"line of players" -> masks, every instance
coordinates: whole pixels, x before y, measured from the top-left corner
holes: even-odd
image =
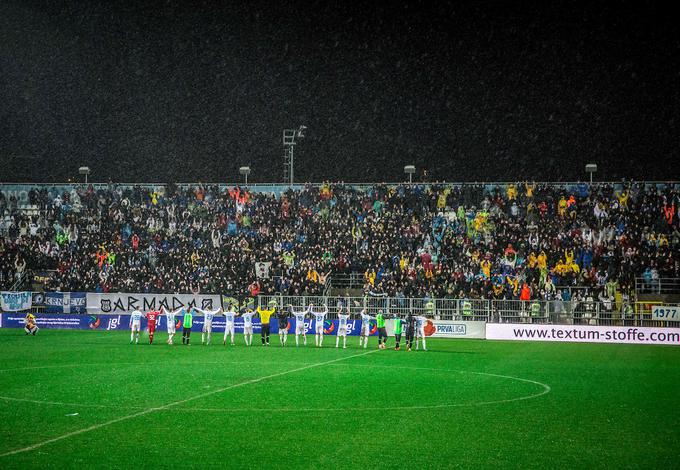
[[[296,309],[290,304],[285,310],[278,310],[275,301],[270,301],[267,309],[258,306],[256,310],[245,307],[239,311],[231,303],[227,309],[205,310],[194,307],[181,308],[173,311],[163,308],[159,311],[150,311],[144,314],[139,310],[132,311],[129,326],[131,330],[130,343],[138,344],[141,327],[141,318],[146,317],[150,344],[152,344],[157,322],[160,316],[165,316],[167,321],[168,344],[173,345],[178,317],[182,327],[182,343],[189,346],[194,310],[204,317],[201,339],[201,344],[210,345],[212,337],[212,324],[215,317],[222,314],[225,318],[223,346],[230,337],[230,344],[234,345],[235,318],[240,316],[243,320],[245,345],[251,346],[253,335],[253,317],[258,316],[261,321],[261,341],[263,346],[270,346],[270,319],[274,314],[278,320],[278,331],[281,347],[287,346],[289,319],[295,317],[295,342],[298,347],[302,336],[302,345],[307,345],[305,320],[313,317],[315,321],[315,347],[322,347],[324,336],[324,322],[329,310],[325,305],[318,309],[312,304],[305,308]],[[427,321],[426,317],[409,313],[403,319],[398,315],[385,315],[382,310],[378,310],[375,316],[370,315],[364,308],[358,313],[361,323],[359,346],[367,348],[372,327],[371,323],[375,321],[378,331],[378,348],[385,349],[388,336],[385,325],[385,319],[394,319],[395,350],[400,350],[401,336],[405,333],[406,347],[409,352],[414,346],[417,351],[422,341],[423,350],[427,350],[424,327]],[[338,348],[342,336],[342,347],[346,349],[348,324],[351,314],[349,306],[338,305],[338,325],[335,348]]]

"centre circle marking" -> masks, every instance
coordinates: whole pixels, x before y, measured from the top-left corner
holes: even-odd
[[[283,407],[273,408],[184,408],[182,412],[254,412],[258,411],[275,412],[336,412],[377,410],[384,411],[419,410],[482,406],[528,400],[538,398],[551,392],[550,385],[537,381],[515,376],[451,369],[402,366],[394,366],[355,364],[333,364],[329,367],[358,367],[392,369],[420,370],[438,372],[444,372],[492,377],[532,384],[542,388],[538,393],[505,399],[467,403],[452,403],[390,407],[358,407],[320,408],[287,408]],[[45,405],[96,408],[121,409],[133,410],[137,409],[142,410],[147,407],[62,402],[45,400],[37,400],[4,396],[0,396],[0,400],[16,402],[21,402]],[[8,369],[0,369],[0,373],[16,371],[58,368],[122,365],[131,365],[168,364],[167,362],[159,363],[103,363],[69,364],[49,366],[36,366]],[[253,364],[264,365],[260,362],[236,361],[223,361],[219,362],[209,362],[175,363],[174,366],[193,366],[203,364]],[[292,363],[285,364],[309,364],[307,363]],[[264,363],[268,364],[280,364],[278,363]]]

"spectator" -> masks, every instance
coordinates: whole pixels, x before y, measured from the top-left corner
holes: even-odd
[[[678,186],[637,183],[563,186],[540,183],[504,185],[419,184],[357,188],[325,182],[321,188],[310,185],[278,195],[205,185],[146,189],[140,186],[95,189],[91,186],[66,191],[35,189],[29,194],[41,209],[38,218],[30,218],[19,212],[15,196],[1,195],[0,200],[4,213],[0,227],[0,260],[3,288],[10,288],[16,272],[30,270],[57,270],[48,288],[75,291],[205,292],[247,295],[276,292],[317,295],[323,293],[324,279],[336,273],[364,275],[368,292],[407,297],[443,297],[461,294],[468,298],[526,299],[526,288],[530,297],[554,298],[557,288],[586,287],[618,291],[630,289],[640,274],[650,286],[664,276],[679,277],[680,228],[677,215]],[[270,262],[272,279],[255,279],[255,262]]]

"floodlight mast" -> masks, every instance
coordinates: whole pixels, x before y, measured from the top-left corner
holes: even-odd
[[[289,185],[293,187],[294,181],[294,150],[298,140],[305,137],[305,130],[308,128],[304,125],[300,125],[297,129],[284,129],[283,132],[284,160],[284,179],[288,181]]]
[[[404,168],[404,173],[407,174],[408,174],[409,180],[409,185],[413,184],[412,183],[412,177],[415,172],[415,166],[413,165],[406,165]]]
[[[87,186],[88,180],[88,176],[91,172],[90,168],[86,166],[84,166],[79,168],[79,174],[84,175],[85,177],[85,183]]]
[[[251,170],[249,166],[244,166],[239,168],[239,173],[244,176],[245,180],[245,185],[247,188],[248,184],[248,176],[251,172]]]
[[[594,183],[593,182],[593,173],[597,172],[597,164],[589,163],[591,164],[586,164],[585,169],[586,172],[589,173],[590,177],[590,184]]]

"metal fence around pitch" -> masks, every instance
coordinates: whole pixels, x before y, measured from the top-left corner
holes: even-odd
[[[628,324],[632,326],[664,327],[673,327],[677,328],[680,327],[680,321],[670,321],[654,319],[652,315],[652,307],[656,305],[663,305],[663,303],[658,301],[645,301],[643,302],[636,302],[634,310],[629,317]]]
[[[272,300],[276,301],[277,305],[286,307],[290,305],[296,308],[305,308],[311,305],[319,306],[324,305],[328,307],[330,319],[336,318],[339,310],[349,308],[351,314],[358,314],[362,309],[374,315],[381,309],[385,315],[398,315],[403,317],[410,313],[427,316],[439,320],[492,321],[490,300],[432,299],[370,296],[362,297],[336,296],[296,296],[274,295],[263,295],[258,297],[259,305],[265,306]],[[470,302],[471,308],[469,312],[465,312],[462,304],[466,301]],[[435,306],[431,312],[427,306],[430,301]]]
[[[510,300],[495,300],[491,302],[495,319],[500,323],[537,323],[541,324],[548,323],[550,319],[549,314],[550,313],[549,302],[536,300],[532,301]]]
[[[255,298],[255,306],[266,307],[272,299],[279,308],[291,306],[296,309],[307,309],[310,305],[328,307],[328,319],[336,319],[339,311],[349,309],[354,318],[364,309],[373,316],[381,309],[385,315],[396,315],[404,317],[409,313],[426,316],[435,320],[464,321],[475,321],[524,324],[528,323],[594,326],[680,327],[680,321],[658,320],[653,317],[652,308],[656,305],[661,305],[661,301],[644,301],[632,303],[592,301],[533,300],[527,301],[511,300],[464,299],[442,298],[437,299],[370,296],[357,297],[343,296],[292,296],[278,294],[274,295],[261,295]],[[32,305],[31,313],[45,315],[47,307],[42,305]],[[433,311],[427,307],[430,301],[434,306]],[[679,304],[663,305],[677,307]]]
[[[292,305],[296,308],[305,308],[312,304],[316,306],[326,305],[329,310],[328,319],[335,319],[340,308],[344,310],[349,306],[350,313],[355,315],[364,309],[373,315],[381,310],[387,315],[398,315],[403,317],[410,313],[428,316],[436,320],[473,321],[525,324],[562,324],[592,326],[639,326],[662,327],[680,327],[680,322],[660,321],[652,319],[651,303],[638,303],[629,308],[624,304],[618,305],[614,302],[586,301],[538,300],[525,301],[513,300],[459,299],[440,298],[434,299],[382,297],[313,296],[292,296],[276,295],[258,297],[259,305],[266,305],[272,298],[280,306]],[[434,309],[431,313],[426,307],[428,302],[434,302]],[[464,306],[468,301],[471,307],[468,311]]]

